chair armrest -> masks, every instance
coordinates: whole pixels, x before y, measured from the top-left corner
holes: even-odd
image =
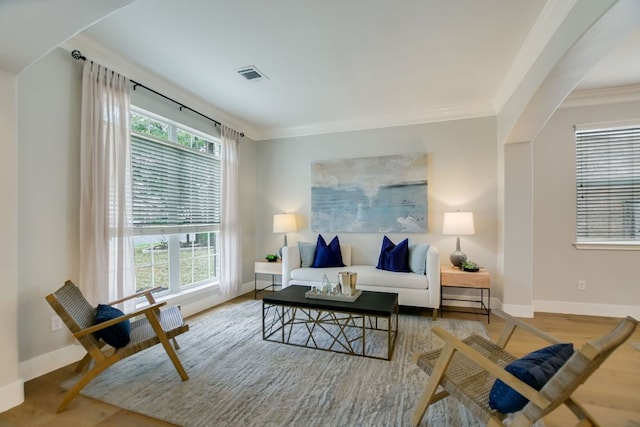
[[[455,351],[458,351],[463,354],[473,362],[481,367],[493,376],[501,380],[540,408],[546,408],[552,403],[536,390],[489,359],[484,356],[479,352],[442,328],[436,326],[431,331],[445,341],[445,345],[449,345],[453,347]]]
[[[162,306],[166,305],[166,301],[162,301],[145,307],[140,309],[109,320],[86,328],[72,334],[76,338],[78,338],[87,335],[106,328],[113,325],[117,324],[125,320],[141,315],[146,315],[150,311],[156,311]]]
[[[539,329],[533,326],[498,309],[492,309],[492,313],[505,320],[505,325],[496,343],[498,345],[502,348],[506,346],[513,333],[517,327],[522,329],[552,344],[556,344],[564,342]]]
[[[425,271],[428,283],[429,303],[436,308],[440,308],[441,279],[439,250],[434,245],[430,245],[426,255]]]
[[[109,302],[108,305],[115,305],[131,299],[137,298],[143,296],[147,297],[147,300],[149,300],[148,296],[153,292],[162,288],[161,286],[157,286],[157,287],[152,288],[142,291],[140,291],[134,294],[121,298],[121,299]],[[151,302],[152,301],[148,301],[152,304],[156,301]]]

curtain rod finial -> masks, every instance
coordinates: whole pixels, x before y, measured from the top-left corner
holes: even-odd
[[[75,59],[77,60],[81,59],[82,60],[86,60],[86,57],[82,55],[80,51],[76,49],[71,52],[71,56]]]

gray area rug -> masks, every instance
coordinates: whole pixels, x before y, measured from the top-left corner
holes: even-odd
[[[82,394],[123,408],[187,427],[218,426],[408,426],[417,401],[428,378],[411,360],[411,354],[442,346],[442,341],[430,333],[431,325],[438,325],[460,337],[476,333],[486,336],[486,330],[480,322],[445,319],[432,320],[428,317],[401,314],[395,352],[391,361],[371,359],[263,341],[261,334],[261,301],[248,301],[190,320],[190,331],[178,337],[181,347],[178,353],[191,379],[183,383],[160,345],[118,363],[101,374],[84,389]],[[452,398],[446,398],[431,407],[421,425],[448,427],[482,425]],[[68,388],[75,378],[62,385]]]

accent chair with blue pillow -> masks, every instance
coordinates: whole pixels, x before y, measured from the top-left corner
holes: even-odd
[[[612,330],[603,336],[593,338],[575,351],[571,343],[564,343],[541,330],[494,308],[491,312],[504,320],[503,329],[495,343],[485,336],[474,334],[462,339],[438,326],[432,327],[432,332],[444,341],[444,347],[413,356],[418,366],[425,371],[425,386],[421,396],[416,396],[417,401],[410,425],[419,426],[429,406],[445,398],[454,399],[459,403],[483,425],[494,426],[532,426],[560,406],[565,405],[577,418],[577,422],[569,425],[592,426],[600,425],[586,408],[574,399],[573,394],[598,368],[612,352],[630,338],[637,326],[638,321],[629,316],[620,320]],[[532,352],[519,359],[505,349],[516,329],[542,339],[551,345]],[[596,395],[589,399],[597,399]]]
[[[185,382],[189,378],[176,352],[178,348],[176,337],[188,331],[189,327],[183,320],[179,306],[167,306],[167,302],[156,302],[151,289],[134,294],[108,304],[100,304],[96,309],[85,299],[80,290],[69,280],[62,287],[46,297],[47,302],[62,320],[87,353],[79,363],[76,370],[81,371],[89,367],[80,379],[67,391],[58,407],[57,412],[63,411],[77,394],[93,379],[112,365],[123,360],[132,355],[158,344],[162,344],[181,379]],[[135,298],[144,298],[149,304],[130,313],[125,313],[112,306]],[[104,343],[108,344],[115,348],[105,348]],[[172,381],[168,376],[167,381]]]

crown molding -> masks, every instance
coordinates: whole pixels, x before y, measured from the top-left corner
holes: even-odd
[[[349,120],[325,122],[286,128],[258,129],[255,140],[267,140],[317,135],[393,127],[414,125],[438,122],[494,116],[496,112],[490,103],[465,106],[443,108],[407,115],[395,115],[361,118]]]
[[[569,108],[628,102],[640,101],[640,84],[613,87],[573,91],[558,108]]]

